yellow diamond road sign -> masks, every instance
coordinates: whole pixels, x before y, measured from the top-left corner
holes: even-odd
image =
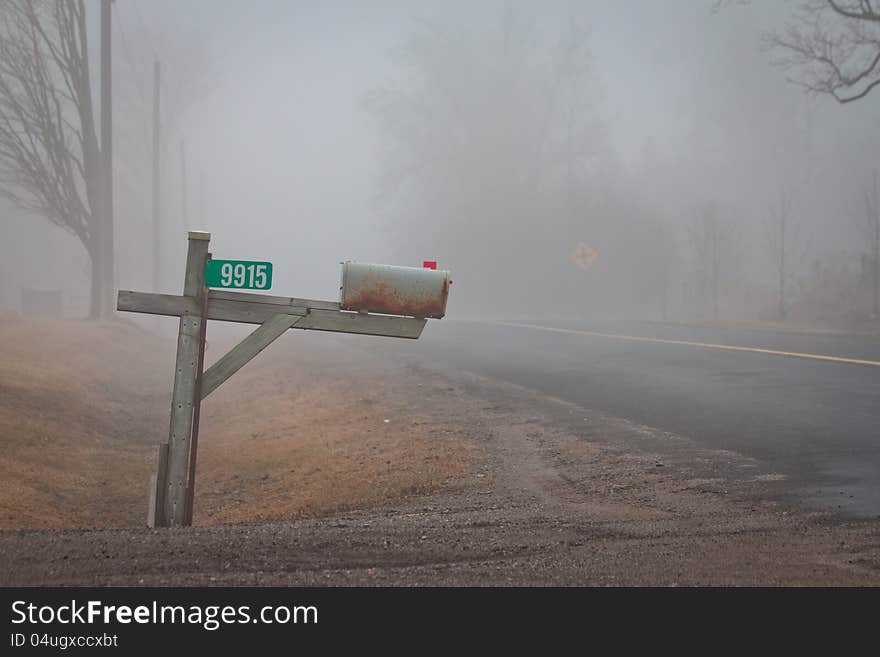
[[[573,251],[570,258],[571,262],[577,267],[582,270],[587,270],[591,268],[597,259],[599,254],[595,248],[589,244],[584,242],[579,242]]]

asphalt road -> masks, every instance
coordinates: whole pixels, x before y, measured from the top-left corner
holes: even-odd
[[[524,321],[505,323],[446,321],[430,321],[420,341],[377,341],[375,349],[428,367],[462,369],[508,382],[636,422],[684,435],[710,447],[732,450],[759,459],[771,469],[787,477],[792,495],[807,506],[860,515],[880,515],[880,340],[868,337],[695,326],[633,321]],[[802,356],[830,356],[838,360]],[[870,361],[876,365],[849,361]]]

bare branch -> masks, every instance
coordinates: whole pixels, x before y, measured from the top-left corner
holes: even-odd
[[[869,0],[861,0],[857,2],[841,2],[833,0],[828,0],[829,6],[837,13],[844,17],[862,20],[875,21],[880,22],[880,13],[874,10]]]
[[[0,194],[25,209],[40,213],[53,223],[73,233],[89,250],[96,228],[96,194],[94,173],[98,165],[98,152],[92,111],[84,4],[81,0],[7,0],[0,9]]]
[[[829,95],[842,105],[864,98],[880,84],[880,14],[869,0],[804,0],[784,31],[766,36],[766,44],[781,55],[776,64],[797,71],[793,81],[812,93]]]

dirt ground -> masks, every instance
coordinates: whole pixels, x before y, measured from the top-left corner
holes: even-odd
[[[174,344],[120,323],[98,326],[72,322],[62,326],[12,321],[0,324],[0,436],[5,443],[0,468],[0,585],[272,585],[553,584],[644,585],[763,584],[880,585],[880,519],[848,520],[799,509],[789,498],[786,477],[736,453],[704,449],[687,439],[466,373],[442,374],[404,362],[382,362],[369,353],[369,339],[291,332],[205,401],[194,529],[144,529],[146,482],[155,462],[155,443],[166,428]],[[97,359],[87,347],[98,338],[108,354]],[[220,355],[222,339],[209,348],[209,360]]]

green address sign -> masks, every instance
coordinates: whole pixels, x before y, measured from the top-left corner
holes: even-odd
[[[245,289],[257,289],[263,290],[271,288],[273,265],[268,262],[242,261],[211,259],[206,264],[205,281],[206,287]]]

